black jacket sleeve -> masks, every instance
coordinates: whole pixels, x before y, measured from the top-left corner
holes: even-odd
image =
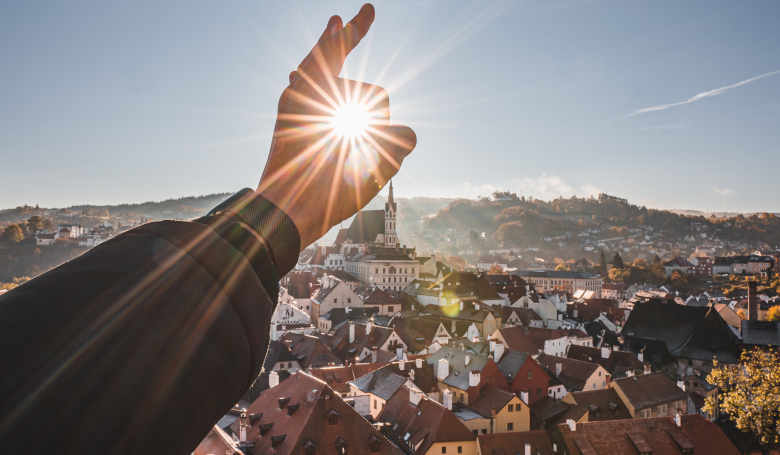
[[[276,302],[279,277],[294,267],[300,248],[299,234],[288,216],[248,188],[225,201],[203,218],[190,222],[166,221],[146,224],[118,236],[0,297],[0,451],[7,453],[190,453],[213,425],[244,393],[259,371],[267,349],[270,319]]]

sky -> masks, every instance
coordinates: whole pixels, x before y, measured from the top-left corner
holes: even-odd
[[[454,2],[443,1],[377,1],[374,27],[349,58],[342,76],[362,78],[389,89],[393,121],[413,127],[419,144],[394,180],[397,196],[475,197],[503,189],[544,199],[606,192],[649,207],[731,211],[780,211],[780,1],[556,1]],[[0,14],[0,209],[26,204],[57,207],[75,204],[137,202],[236,190],[257,185],[269,148],[277,101],[291,71],[307,53],[333,13],[349,20],[362,4],[358,1],[193,1],[96,1],[2,2]]]

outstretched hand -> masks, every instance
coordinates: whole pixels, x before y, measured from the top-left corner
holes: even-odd
[[[299,231],[302,249],[313,242],[333,226],[354,214],[368,203],[399,169],[403,160],[416,145],[416,136],[409,127],[390,124],[389,99],[387,92],[378,86],[340,78],[340,73],[347,56],[367,33],[374,19],[374,7],[366,3],[345,27],[339,15],[331,17],[322,35],[311,51],[290,75],[290,84],[281,94],[271,151],[258,188],[259,192],[289,215]],[[356,115],[339,118],[344,105],[358,111]]]

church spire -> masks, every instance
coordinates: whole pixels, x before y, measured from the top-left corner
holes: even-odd
[[[389,194],[388,201],[391,205],[394,203],[393,190],[393,183],[391,179],[389,187]]]
[[[392,181],[390,181],[389,192],[387,201],[385,205],[385,225],[384,240],[385,246],[394,248],[398,246],[398,241],[396,233],[396,217],[397,207],[394,198]]]

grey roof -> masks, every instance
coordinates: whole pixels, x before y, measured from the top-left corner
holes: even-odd
[[[434,370],[438,369],[438,363],[439,359],[446,358],[449,363],[449,375],[443,382],[448,385],[464,390],[469,389],[469,371],[481,371],[484,367],[488,360],[488,355],[480,354],[477,351],[469,349],[464,350],[456,349],[450,346],[444,346],[435,353],[428,357],[427,363],[434,365]],[[465,365],[465,359],[468,354],[469,358],[469,364]]]
[[[352,243],[371,243],[375,241],[378,234],[384,234],[384,220],[385,214],[384,210],[364,210],[357,213],[347,231],[346,235]]]
[[[515,351],[511,350],[505,354],[498,364],[499,370],[507,377],[514,377],[514,376],[527,359],[529,355],[527,352]]]
[[[478,413],[466,407],[462,407],[458,409],[452,411],[461,421],[465,421],[477,419],[483,419],[484,417]]]
[[[771,322],[769,321],[758,321],[742,320],[741,326],[742,340],[744,345],[773,346],[780,346],[780,321]]]
[[[394,372],[390,365],[366,374],[349,383],[354,385],[363,392],[371,393],[386,401],[390,399],[406,381],[406,378]]]

